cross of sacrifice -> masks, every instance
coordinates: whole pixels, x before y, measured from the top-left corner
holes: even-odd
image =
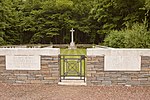
[[[71,43],[73,43],[73,32],[76,30],[73,30],[73,28],[70,30],[71,34]]]

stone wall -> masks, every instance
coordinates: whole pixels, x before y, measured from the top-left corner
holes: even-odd
[[[141,71],[104,71],[104,56],[88,56],[87,59],[87,66],[86,70],[87,74],[86,76],[87,80],[86,79],[87,85],[129,85],[147,86],[150,86],[150,56],[142,56],[141,59]],[[59,74],[58,57],[56,56],[41,56],[41,70],[34,70],[32,71],[28,70],[22,71],[24,70],[6,70],[5,61],[5,56],[0,56],[0,82],[6,83],[19,84],[25,83],[29,84],[32,83],[57,84],[59,81]]]
[[[41,56],[41,70],[31,70],[33,71],[27,70],[6,70],[5,57],[6,56],[0,56],[0,82],[7,83],[19,84],[26,83],[30,84],[31,83],[41,83],[52,84],[50,83],[55,84],[57,84],[59,80],[59,71],[58,60],[58,56]]]
[[[146,86],[150,86],[150,56],[142,56],[141,59],[141,71],[104,71],[104,57],[106,56],[88,56],[87,59],[87,85],[110,85],[108,86],[113,85],[131,85]]]

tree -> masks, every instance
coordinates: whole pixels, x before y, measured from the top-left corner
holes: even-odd
[[[18,33],[18,27],[17,29],[16,25],[19,21],[18,20],[18,12],[16,11],[16,7],[14,6],[15,4],[15,0],[14,0],[14,4],[12,1],[8,0],[4,0],[0,2],[1,7],[0,10],[1,11],[0,14],[1,15],[0,20],[1,24],[0,22],[0,32],[2,40],[8,44],[16,44],[21,43],[18,41],[20,41]]]
[[[96,27],[95,32],[96,30],[96,33],[100,34],[101,37],[103,37],[103,38],[99,38],[103,40],[107,34],[109,34],[111,30],[120,30],[124,28],[125,28],[126,23],[130,23],[131,25],[129,26],[132,26],[132,23],[137,22],[142,22],[144,18],[144,11],[140,10],[139,8],[143,7],[144,4],[145,3],[140,0],[108,0],[95,0],[97,1],[95,6],[91,9],[90,16],[89,16],[93,23],[91,24]],[[96,25],[93,25],[94,24]]]
[[[150,11],[149,13],[150,7],[149,0],[0,0],[0,37],[1,45],[6,44],[17,44],[40,43],[51,43],[49,42],[58,43],[70,43],[70,29],[73,28],[75,29],[75,43],[102,43],[107,35],[112,35],[110,34],[117,33],[112,37],[116,37],[116,34],[122,38],[122,34],[118,32],[128,33],[121,30],[127,29],[125,28],[128,23],[128,29],[132,29],[133,23],[141,23],[146,22],[144,26],[147,26],[147,30],[149,30],[150,24]],[[117,36],[116,40],[120,39]],[[117,46],[119,44],[113,44]]]

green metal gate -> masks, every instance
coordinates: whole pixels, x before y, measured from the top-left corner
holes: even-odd
[[[59,55],[59,59],[60,71],[60,83],[61,81],[62,80],[84,80],[85,82],[85,55]]]

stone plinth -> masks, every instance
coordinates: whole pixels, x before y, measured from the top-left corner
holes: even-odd
[[[73,42],[71,42],[69,48],[70,49],[76,49],[75,43]]]

